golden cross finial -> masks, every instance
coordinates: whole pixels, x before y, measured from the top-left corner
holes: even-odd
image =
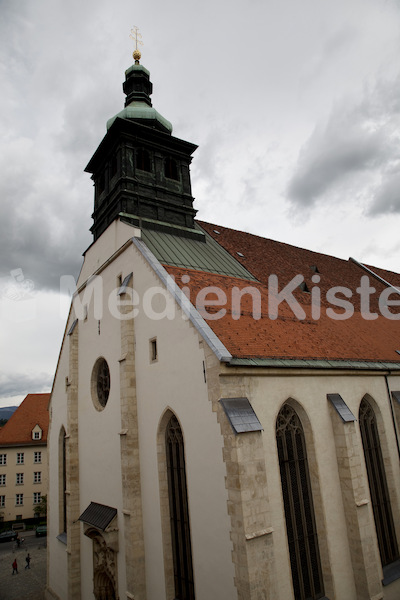
[[[138,44],[143,46],[143,43],[141,39],[142,37],[140,33],[139,32],[138,27],[134,26],[131,30],[130,38],[134,40],[135,44],[135,49],[133,52],[133,57],[135,61],[135,64],[139,64],[139,61],[141,57],[141,54],[138,48]]]

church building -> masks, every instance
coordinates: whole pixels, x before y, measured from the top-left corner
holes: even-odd
[[[107,132],[85,169],[94,181],[93,242],[86,251],[67,322],[50,400],[47,600],[395,600],[400,598],[400,373],[399,274],[344,260],[195,219],[189,166],[197,146],[172,135],[172,125],[152,107],[150,75],[135,50],[135,62],[124,74],[125,107],[107,123]]]

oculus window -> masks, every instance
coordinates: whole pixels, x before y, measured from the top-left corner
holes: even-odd
[[[109,399],[110,387],[110,373],[107,361],[101,356],[96,362],[93,368],[91,382],[92,400],[96,409],[100,411],[104,409]]]

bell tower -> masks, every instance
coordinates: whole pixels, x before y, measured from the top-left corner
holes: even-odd
[[[107,132],[84,171],[91,173],[94,184],[94,206],[92,231],[95,241],[115,218],[120,218],[136,226],[164,231],[197,239],[201,237],[194,223],[196,211],[193,207],[190,174],[190,165],[196,145],[172,136],[172,124],[156,111],[151,102],[152,86],[149,71],[140,64],[141,55],[138,49],[136,37],[136,48],[133,54],[134,64],[126,70],[123,90],[126,96],[124,109],[107,121]]]

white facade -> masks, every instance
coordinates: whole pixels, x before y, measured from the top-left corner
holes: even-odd
[[[115,597],[155,600],[172,600],[170,565],[168,502],[163,474],[163,428],[167,415],[174,413],[180,422],[184,438],[195,596],[197,600],[247,598],[292,599],[293,595],[275,431],[278,413],[286,402],[294,408],[304,428],[311,479],[325,593],[330,600],[361,600],[368,589],[369,597],[394,600],[400,596],[400,579],[382,587],[383,577],[358,424],[360,401],[367,396],[377,416],[396,535],[400,541],[400,478],[398,452],[385,373],[307,369],[256,369],[224,366],[210,347],[210,340],[186,318],[170,292],[158,293],[165,288],[155,271],[130,238],[139,232],[117,220],[87,252],[78,286],[81,306],[90,304],[71,332],[75,317],[72,307],[62,348],[51,400],[48,582],[47,597],[91,600],[98,597],[94,583],[96,560],[90,526],[77,520],[92,501],[117,510],[117,516],[104,535],[115,555]],[[219,398],[248,397],[264,431],[235,435],[219,403]],[[98,410],[93,401],[92,370],[99,357],[105,357],[110,369],[110,395],[104,410]],[[120,320],[105,306],[130,272],[139,303],[130,304],[128,294],[119,297],[129,314],[137,308],[135,319]],[[66,433],[67,474],[65,494],[67,505],[67,535],[62,535],[61,440]],[[340,394],[357,420],[344,424],[326,397],[333,393]],[[127,410],[136,421],[139,445],[128,457],[123,446],[131,431],[125,425]],[[97,272],[99,296],[90,299],[84,284]],[[400,376],[388,376],[389,389],[400,389]],[[132,357],[134,367],[124,374],[122,365]],[[104,314],[92,314],[102,300]],[[351,494],[346,483],[349,472],[352,479]],[[151,355],[154,340],[157,346],[157,358]],[[350,447],[345,448],[345,436],[350,434]],[[353,524],[360,534],[353,539]],[[137,491],[135,505],[128,504]],[[144,305],[151,295],[151,307]]]
[[[173,305],[174,318],[157,320],[146,315],[141,306],[134,320],[135,344],[136,385],[144,542],[146,561],[145,584],[148,598],[165,598],[165,582],[162,576],[153,576],[164,572],[163,542],[160,509],[159,475],[157,438],[161,421],[168,410],[178,417],[185,439],[185,452],[193,550],[193,564],[197,598],[224,597],[228,590],[231,598],[234,594],[233,570],[227,508],[227,494],[224,484],[224,468],[220,429],[209,399],[203,368],[205,358],[204,343],[191,323],[183,319],[181,310]],[[125,359],[121,353],[121,321],[106,309],[101,320],[93,317],[94,296],[86,320],[80,320],[72,335],[78,334],[78,436],[79,502],[74,521],[92,501],[117,509],[118,547],[118,594],[122,599],[126,591],[134,595],[127,582],[124,530],[125,522],[121,465],[121,414],[120,363]],[[50,457],[50,479],[54,483],[49,492],[49,590],[59,598],[68,598],[68,545],[56,538],[61,534],[59,510],[61,503],[58,481],[60,472],[59,437],[64,427],[69,444],[68,405],[66,379],[70,380],[68,344],[71,336],[65,335],[52,394],[50,440],[53,451]],[[101,271],[102,298],[105,304],[125,276],[133,272],[134,287],[140,298],[145,297],[146,290],[160,286],[160,281],[136,248],[130,242],[124,250]],[[132,235],[133,229],[117,221],[87,253],[79,282],[78,289],[92,273],[93,266],[102,267],[99,257],[104,259],[120,250],[111,242],[122,243]],[[91,375],[96,359],[105,357],[110,369],[110,397],[104,410],[96,410],[91,395]],[[88,576],[93,570],[92,542],[81,530],[80,537],[81,598],[93,598],[93,575]],[[154,295],[153,312],[162,314],[164,298]],[[156,338],[158,357],[153,363],[150,356],[150,341]],[[71,327],[75,317],[72,312],[65,332]],[[71,497],[67,486],[67,503]]]

